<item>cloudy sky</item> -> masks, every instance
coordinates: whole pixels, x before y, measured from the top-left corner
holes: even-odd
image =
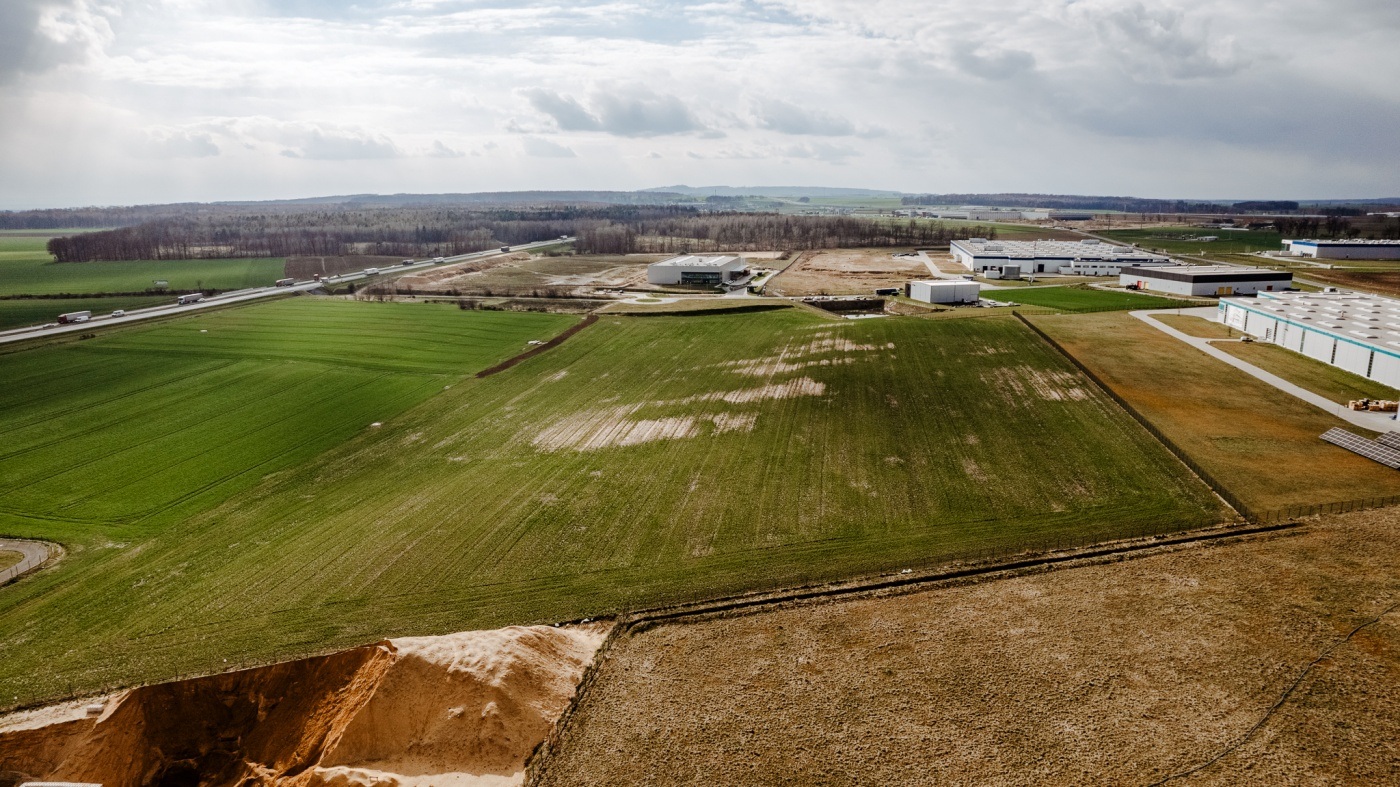
[[[717,0],[713,2],[550,2],[459,0],[0,0],[0,208],[277,198],[334,194],[542,189],[630,189],[669,185],[831,185],[911,191],[1033,191],[1157,196],[1265,198],[1398,196],[1400,188],[1400,3],[1371,0],[1152,0]]]

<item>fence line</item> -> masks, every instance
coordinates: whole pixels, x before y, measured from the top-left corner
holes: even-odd
[[[35,542],[41,544],[45,551],[45,558],[36,564],[31,564],[29,560],[23,559],[18,563],[0,572],[0,585],[6,584],[14,579],[43,565],[55,555],[55,549],[46,542]]]

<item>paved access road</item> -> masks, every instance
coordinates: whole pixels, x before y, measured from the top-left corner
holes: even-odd
[[[24,557],[18,564],[0,571],[0,583],[8,582],[9,580],[36,569],[45,562],[56,549],[44,542],[13,539],[0,539],[0,551],[12,551],[21,553]]]
[[[329,277],[321,281],[300,281],[288,286],[270,286],[222,293],[191,304],[172,304],[128,311],[121,317],[96,314],[88,321],[51,327],[35,326],[0,332],[0,344],[10,343],[77,332],[86,332],[98,328],[185,313],[237,303],[317,289],[326,284],[338,284],[376,278],[507,253],[499,248],[485,251],[447,257],[439,261],[433,259],[417,261],[408,265],[395,265],[381,268],[379,273],[369,276],[362,272],[350,273]],[[509,247],[509,252],[522,251],[572,241],[572,236]]]
[[[1191,336],[1149,316],[1153,314],[1181,314],[1215,320],[1217,313],[1217,307],[1192,308],[1165,310],[1141,310],[1129,312],[1132,316],[1161,331],[1276,388],[1356,426],[1378,432],[1390,431],[1397,429],[1397,421],[1391,420],[1391,414],[1365,411],[1353,411],[1342,405],[1294,384],[1212,346],[1211,341],[1222,341]]]

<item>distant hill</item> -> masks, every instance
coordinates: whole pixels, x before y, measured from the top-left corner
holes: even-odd
[[[693,187],[682,185],[643,189],[642,193],[660,194],[667,193],[696,197],[723,196],[729,197],[750,196],[777,198],[824,197],[903,197],[903,192],[852,188],[789,186],[791,187],[739,187],[721,186]]]
[[[427,194],[402,193],[389,195],[371,194],[342,195],[278,200],[218,202],[213,204],[239,206],[275,206],[326,205],[372,207],[403,207],[425,205],[526,205],[552,203],[653,204],[681,200],[683,195],[661,191],[518,191],[514,192],[490,192]]]

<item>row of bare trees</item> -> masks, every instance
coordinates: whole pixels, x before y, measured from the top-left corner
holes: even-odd
[[[682,253],[714,250],[745,251],[782,249],[793,250],[851,247],[890,247],[947,245],[951,240],[973,237],[995,238],[995,227],[952,226],[928,221],[897,221],[839,216],[792,216],[763,213],[718,213],[599,224],[579,231],[576,248],[581,252],[614,254],[637,253]]]

